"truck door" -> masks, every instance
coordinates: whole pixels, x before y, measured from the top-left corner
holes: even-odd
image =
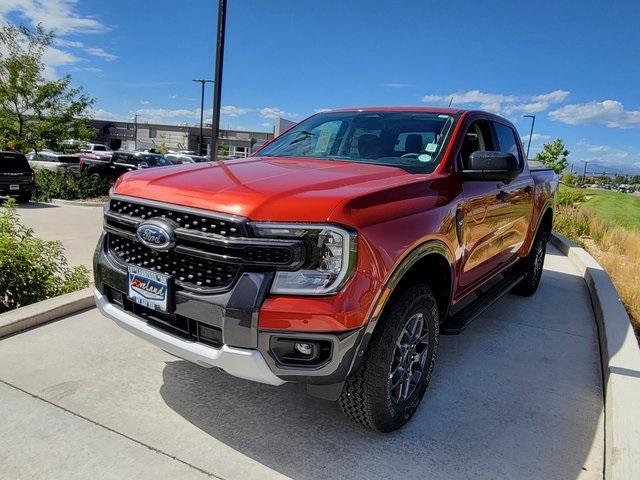
[[[503,183],[493,180],[480,180],[462,179],[462,198],[457,215],[458,228],[461,239],[462,253],[458,265],[458,285],[456,298],[460,298],[502,269],[513,256],[512,248],[515,242],[511,226],[514,215],[511,203],[513,196]],[[469,124],[463,139],[458,160],[459,167],[464,169],[472,152],[480,150],[492,151],[498,149],[492,125],[489,120],[481,119]]]
[[[501,200],[507,207],[505,221],[502,227],[501,238],[504,243],[506,260],[514,259],[526,239],[528,229],[532,220],[533,204],[534,182],[526,164],[524,152],[517,132],[508,124],[493,120],[491,122],[495,138],[497,142],[497,150],[514,155],[519,160],[522,172],[517,178],[511,182],[499,185]]]

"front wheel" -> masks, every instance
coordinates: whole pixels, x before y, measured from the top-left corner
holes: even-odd
[[[360,366],[346,381],[339,403],[344,413],[356,422],[366,427],[383,432],[390,432],[403,426],[415,413],[426,390],[435,364],[439,336],[439,314],[436,300],[429,286],[425,284],[418,284],[409,288],[386,308],[374,333]]]
[[[521,260],[520,268],[522,269],[525,275],[518,285],[513,289],[513,293],[523,296],[528,296],[532,295],[536,292],[540,282],[543,271],[545,255],[546,255],[546,246],[549,239],[549,232],[541,231],[536,236],[534,243],[528,256]]]

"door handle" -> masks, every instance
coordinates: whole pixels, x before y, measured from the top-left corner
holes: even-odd
[[[508,193],[503,190],[501,190],[496,196],[496,198],[500,201],[506,201],[509,197],[509,193]]]

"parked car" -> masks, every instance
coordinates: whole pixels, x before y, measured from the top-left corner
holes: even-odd
[[[60,173],[69,173],[78,174],[80,171],[80,157],[76,155],[70,155],[59,153],[49,150],[44,150],[37,152],[33,151],[27,154],[27,160],[32,168],[40,168]]]
[[[165,159],[166,158],[174,164],[193,163],[197,163],[209,161],[209,157],[188,154],[174,153],[169,153],[164,155]]]
[[[116,182],[105,213],[105,228],[94,258],[96,304],[102,312],[123,327],[171,353],[205,367],[216,367],[241,378],[274,385],[300,381],[314,395],[337,401],[348,416],[366,427],[386,432],[399,428],[414,414],[426,390],[434,368],[440,332],[457,334],[507,291],[531,296],[539,286],[552,222],[557,179],[553,170],[529,167],[518,133],[509,121],[490,113],[439,108],[363,108],[317,113],[259,150],[254,157],[162,172],[155,170],[129,172]]]
[[[11,151],[0,151],[0,197],[15,197],[21,202],[28,202],[31,198],[35,187],[34,180],[34,174],[26,158],[22,153]]]
[[[114,151],[109,148],[103,144],[90,143],[85,145],[85,146],[81,151],[81,153],[90,153],[100,157],[106,158],[110,158]]]
[[[91,176],[113,179],[117,178],[124,173],[131,171],[145,168],[158,167],[172,165],[172,163],[163,156],[158,154],[143,152],[115,151],[112,156],[108,158],[96,156],[95,154],[83,154],[81,161],[81,171]]]

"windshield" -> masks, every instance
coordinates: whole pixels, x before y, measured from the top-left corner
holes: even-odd
[[[434,113],[408,112],[327,112],[317,114],[302,122],[257,153],[258,157],[305,157],[370,163],[400,167],[410,171],[423,172],[430,172],[434,170],[439,161],[441,151],[453,122],[453,117]]]
[[[107,151],[107,150],[106,146],[102,145],[94,145],[93,148],[94,151]]]
[[[166,157],[159,155],[147,154],[138,156],[139,160],[146,162],[150,166],[162,166],[173,165]]]

